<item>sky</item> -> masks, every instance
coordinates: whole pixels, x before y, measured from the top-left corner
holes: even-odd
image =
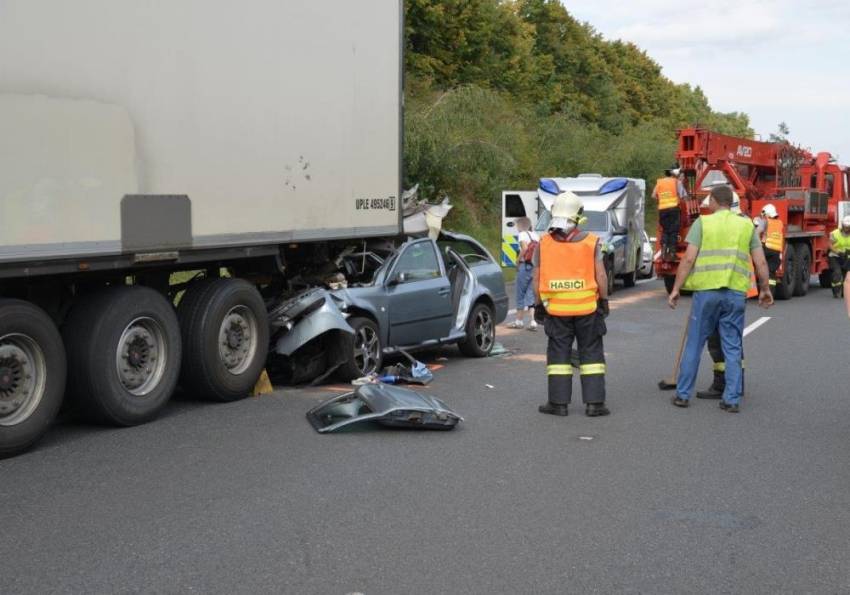
[[[816,152],[829,151],[844,165],[850,165],[850,0],[717,0],[707,3],[666,0],[561,0],[570,13],[579,20],[587,22],[606,38],[633,42],[660,64],[665,75],[674,81],[702,87],[712,107],[719,111],[742,111],[749,114],[752,128],[765,139],[783,120],[789,127],[792,141]]]

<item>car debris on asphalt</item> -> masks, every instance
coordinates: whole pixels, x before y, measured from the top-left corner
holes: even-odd
[[[452,430],[463,418],[452,410],[440,399],[400,387],[382,384],[366,384],[351,392],[336,396],[322,403],[308,412],[307,418],[318,433],[329,433],[360,424],[372,422],[388,427],[401,428],[442,430]]]

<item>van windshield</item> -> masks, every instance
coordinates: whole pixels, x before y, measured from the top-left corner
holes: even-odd
[[[603,211],[584,211],[583,215],[587,219],[586,223],[581,225],[581,229],[588,231],[601,232],[608,232],[608,219],[607,212]],[[548,230],[551,219],[551,212],[544,209],[539,218],[535,230],[539,232],[544,232]]]

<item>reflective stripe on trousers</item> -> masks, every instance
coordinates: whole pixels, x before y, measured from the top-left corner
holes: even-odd
[[[605,378],[606,366],[604,356],[603,336],[605,332],[604,318],[595,312],[589,315],[560,317],[548,315],[543,326],[548,339],[547,356],[548,397],[550,404],[569,404],[572,397],[572,372],[571,362],[573,343],[577,343],[580,364],[579,368],[582,390],[583,403],[605,402]]]

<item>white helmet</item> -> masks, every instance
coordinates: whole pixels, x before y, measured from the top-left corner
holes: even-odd
[[[850,228],[850,215],[847,215],[843,217],[841,224],[843,228]]]
[[[762,215],[770,218],[774,218],[778,217],[778,213],[775,206],[772,204],[766,204],[763,208],[761,212]]]
[[[579,215],[583,207],[581,199],[576,195],[568,190],[555,197],[551,210],[552,219],[564,218],[575,223],[579,220]]]

